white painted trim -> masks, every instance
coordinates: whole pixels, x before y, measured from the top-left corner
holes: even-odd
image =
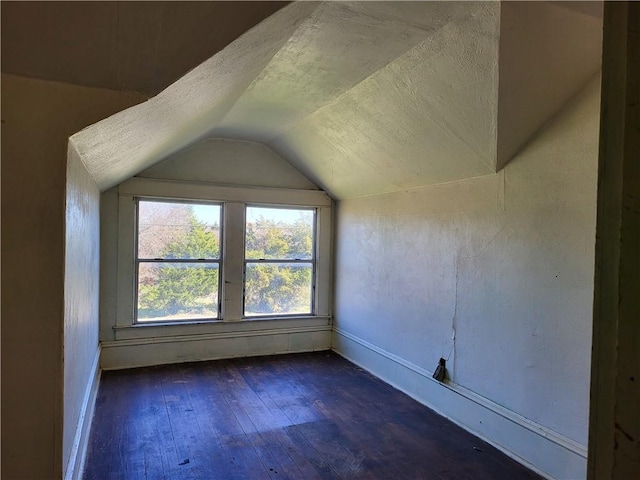
[[[261,187],[217,185],[206,183],[153,179],[135,177],[119,185],[119,193],[123,195],[202,200],[214,200],[227,202],[260,203],[322,207],[330,207],[332,200],[324,191]]]
[[[118,198],[118,221],[117,244],[117,269],[116,292],[116,325],[131,325],[134,319],[135,297],[136,280],[135,273],[135,243],[136,239],[135,222],[135,205],[133,196],[128,196],[120,195]]]
[[[244,203],[227,202],[225,209],[222,246],[223,256],[223,266],[220,271],[221,299],[221,317],[226,321],[236,322],[242,320],[243,312],[244,282],[244,261],[246,208]]]
[[[514,412],[457,384],[439,382],[432,378],[432,373],[396,355],[334,326],[332,338],[332,349],[349,360],[367,370],[500,450],[509,456],[546,478],[566,480],[582,479],[586,478],[586,447]]]
[[[333,252],[332,229],[333,229],[332,208],[325,207],[316,209],[318,217],[316,223],[317,230],[316,233],[316,277],[315,300],[315,313],[319,316],[327,316],[331,315],[331,294],[333,258]]]
[[[86,389],[71,450],[70,458],[67,464],[64,480],[78,480],[82,478],[90,432],[98,389],[101,371],[100,369],[101,347],[98,346],[91,368],[91,373],[90,380]]]
[[[150,338],[175,337],[189,335],[204,335],[226,333],[240,334],[246,331],[288,329],[298,327],[310,328],[315,327],[325,327],[331,324],[330,317],[309,316],[311,317],[282,317],[266,318],[262,317],[232,322],[218,321],[207,321],[160,323],[137,324],[125,326],[117,326],[113,327],[115,334],[115,341]]]
[[[241,331],[234,331],[204,334],[141,338],[107,342],[102,343],[101,367],[105,370],[129,368],[155,365],[239,357],[327,350],[331,348],[331,325],[320,325]]]
[[[169,336],[130,339],[117,341],[103,342],[101,347],[106,348],[152,344],[183,342],[224,339],[242,337],[248,337],[285,334],[306,332],[331,331],[331,326],[316,326],[312,327],[294,327],[283,329],[266,329],[255,331],[249,331],[239,332],[235,331],[205,334]]]

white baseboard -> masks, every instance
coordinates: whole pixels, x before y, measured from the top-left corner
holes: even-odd
[[[99,345],[91,368],[91,376],[85,392],[78,422],[75,433],[69,460],[64,477],[65,480],[80,480],[82,476],[91,426],[99,384],[100,374],[100,364],[101,350]]]
[[[130,339],[102,343],[101,367],[105,370],[130,368],[166,364],[227,358],[327,350],[331,348],[331,327],[329,324],[298,327],[229,332]]]
[[[581,445],[458,385],[440,383],[432,378],[432,373],[349,333],[334,327],[332,338],[333,350],[358,365],[492,445],[545,478],[563,480],[576,480],[586,478],[587,448]]]

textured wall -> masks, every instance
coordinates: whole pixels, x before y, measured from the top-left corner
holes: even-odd
[[[64,306],[64,411],[63,456],[65,467],[70,455],[75,434],[82,411],[87,387],[91,384],[93,373],[92,369],[98,349],[99,304],[100,206],[100,192],[75,152],[70,149],[67,168],[66,211]]]
[[[335,323],[339,329],[431,372],[441,356],[449,359],[447,364],[452,381],[581,445],[587,445],[588,409],[599,109],[599,79],[595,79],[538,137],[499,174],[406,192],[344,201],[338,205]]]
[[[139,177],[203,182],[211,183],[249,186],[247,185],[284,188],[317,189],[317,187],[280,157],[264,145],[252,142],[215,138],[210,137],[138,174]]]
[[[142,97],[101,90],[30,79],[2,74],[2,379],[2,478],[56,478],[62,475],[63,401],[64,269],[66,161],[69,135],[100,119],[140,101]]]

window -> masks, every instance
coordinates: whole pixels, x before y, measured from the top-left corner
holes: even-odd
[[[137,203],[137,254],[136,258],[137,286],[137,299],[136,318],[138,322],[190,320],[208,318],[217,319],[219,315],[221,214],[221,205],[149,200],[139,199]]]
[[[249,205],[246,209],[245,236],[244,313],[245,317],[272,315],[311,315],[314,310],[313,300],[315,263],[315,209],[273,208]]]
[[[115,248],[105,250],[105,262],[115,262],[117,268],[109,270],[105,283],[116,282],[117,290],[104,296],[103,315],[112,318],[116,339],[124,339],[208,333],[219,333],[260,328],[254,321],[275,321],[279,328],[292,328],[312,324],[320,326],[330,315],[331,247],[331,200],[323,191],[227,186],[152,179],[134,178],[120,185],[117,191],[117,202],[104,204],[102,223],[105,245],[112,234],[118,236]],[[233,322],[237,325],[220,325]]]

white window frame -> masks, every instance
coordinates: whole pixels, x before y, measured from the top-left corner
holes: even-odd
[[[142,320],[138,319],[138,308],[140,264],[145,263],[166,263],[187,264],[214,263],[218,265],[218,280],[217,291],[218,295],[217,316],[208,318],[196,319],[172,320],[177,323],[200,320],[205,321],[216,320],[220,319],[221,305],[221,273],[223,270],[223,246],[224,232],[223,228],[224,208],[224,204],[220,202],[168,199],[153,197],[135,196],[133,200],[135,205],[135,230],[136,240],[134,250],[135,254],[134,259],[135,265],[134,269],[135,273],[135,294],[134,303],[135,307],[133,324],[166,323],[166,321]],[[141,201],[146,202],[152,202],[168,204],[195,205],[212,205],[220,207],[220,214],[219,237],[220,251],[217,259],[208,258],[206,259],[161,259],[140,258],[138,250],[139,246],[139,235],[140,225],[139,210]]]
[[[297,210],[312,210],[314,215],[313,236],[312,255],[311,259],[279,259],[275,258],[261,259],[247,259],[245,255],[243,266],[243,279],[245,283],[243,285],[243,318],[249,319],[269,317],[267,315],[247,315],[245,310],[246,280],[247,264],[272,264],[276,263],[297,264],[311,264],[312,271],[311,288],[311,311],[310,315],[314,316],[316,311],[315,298],[316,285],[317,255],[317,235],[318,213],[317,208],[297,205],[283,205],[245,204],[245,214],[247,208],[253,207],[260,208],[279,208]],[[277,316],[282,317],[301,316],[299,314],[283,314]],[[246,220],[245,223],[245,232],[244,247],[246,251]]]
[[[138,337],[146,334],[122,333],[128,329],[152,329],[161,336],[159,328],[168,327],[174,333],[204,333],[212,330],[207,326],[243,322],[293,320],[297,321],[330,319],[332,220],[332,199],[323,191],[249,187],[236,187],[177,181],[134,178],[118,186],[118,249],[116,317],[115,327],[116,339]],[[221,259],[224,259],[220,273],[220,310],[218,319],[206,320],[183,320],[163,323],[157,322],[135,322],[137,284],[136,275],[136,255],[135,248],[137,239],[136,198],[215,203],[222,204],[223,231]],[[244,297],[244,248],[245,206],[276,206],[296,208],[314,208],[316,212],[314,289],[312,302],[315,311],[310,315],[264,316],[243,317]]]

